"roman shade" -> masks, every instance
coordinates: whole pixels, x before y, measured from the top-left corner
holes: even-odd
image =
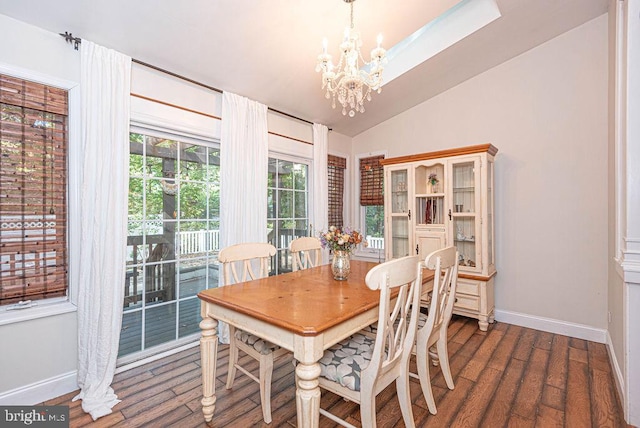
[[[67,135],[68,95],[66,90],[0,74],[0,142],[1,146],[0,171],[0,305],[66,295],[67,288],[66,199],[67,177]]]
[[[383,205],[383,167],[379,162],[384,159],[384,155],[379,155],[360,159],[360,205],[365,206],[376,206]]]

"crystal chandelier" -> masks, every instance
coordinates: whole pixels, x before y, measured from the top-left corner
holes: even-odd
[[[381,47],[382,35],[378,35],[376,48],[371,51],[371,62],[365,62],[359,49],[362,45],[359,32],[354,28],[353,9],[354,0],[343,0],[350,5],[350,26],[345,28],[344,38],[340,46],[340,59],[336,67],[332,62],[331,55],[327,53],[327,39],[323,39],[323,51],[318,57],[316,71],[322,71],[322,89],[326,89],[325,97],[332,100],[332,107],[336,108],[336,98],[342,106],[342,114],[354,117],[356,111],[364,112],[364,100],[371,101],[371,90],[381,92],[383,64],[386,63],[386,51]],[[361,63],[368,68],[368,72],[361,68]]]

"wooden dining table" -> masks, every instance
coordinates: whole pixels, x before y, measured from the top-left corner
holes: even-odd
[[[207,422],[213,419],[216,401],[215,390],[218,338],[218,321],[222,321],[253,334],[291,351],[296,361],[296,403],[298,427],[317,427],[319,423],[320,389],[318,380],[320,373],[319,361],[326,349],[376,321],[378,317],[379,291],[372,291],[365,285],[365,276],[377,263],[353,260],[351,264],[351,273],[346,281],[334,280],[330,265],[323,265],[312,268],[202,291],[197,295],[201,300],[201,352],[203,395],[202,402],[204,417]],[[423,273],[423,283],[433,279],[433,273],[425,269]]]

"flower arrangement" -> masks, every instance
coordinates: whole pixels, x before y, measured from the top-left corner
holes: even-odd
[[[354,247],[362,242],[363,242],[363,236],[357,231],[347,228],[341,229],[335,226],[330,226],[327,232],[321,232],[319,236],[323,248],[328,248],[333,251],[342,251],[351,252]],[[366,240],[363,245],[367,245]]]
[[[432,185],[434,185],[438,183],[439,181],[435,172],[431,173],[430,173],[428,177],[428,182]]]

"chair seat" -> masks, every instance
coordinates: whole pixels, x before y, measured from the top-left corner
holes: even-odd
[[[235,337],[242,342],[254,348],[258,352],[263,355],[267,355],[281,348],[277,345],[276,345],[250,333],[246,332],[242,330],[238,329],[235,333]]]
[[[369,366],[371,360],[373,349],[375,344],[375,340],[362,334],[357,333],[352,336],[334,345],[325,351],[323,358],[319,362],[321,369],[321,376],[326,378],[354,391],[360,391],[361,372]]]

